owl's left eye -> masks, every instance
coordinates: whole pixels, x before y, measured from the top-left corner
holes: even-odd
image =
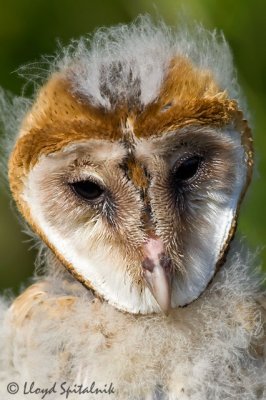
[[[80,197],[86,200],[91,201],[96,200],[101,197],[104,191],[98,184],[92,181],[88,180],[83,180],[81,181],[75,182],[70,184],[70,186],[74,192],[76,194]]]

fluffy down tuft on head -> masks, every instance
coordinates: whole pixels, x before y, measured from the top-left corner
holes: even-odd
[[[211,32],[199,25],[193,28],[182,25],[176,30],[170,28],[161,22],[154,25],[149,17],[141,16],[131,25],[120,25],[109,28],[99,29],[92,38],[86,37],[71,43],[69,47],[63,50],[63,57],[55,59],[55,69],[68,70],[68,74],[74,84],[75,90],[91,100],[92,104],[110,109],[112,105],[112,98],[139,97],[141,104],[146,105],[155,100],[167,69],[171,60],[177,56],[188,58],[200,69],[212,71],[215,80],[222,90],[227,90],[230,98],[239,99],[239,89],[236,79],[230,50],[223,36],[215,31]]]

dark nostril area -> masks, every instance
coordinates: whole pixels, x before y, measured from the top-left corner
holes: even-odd
[[[161,253],[158,260],[160,265],[167,273],[171,273],[172,271],[172,264],[171,260],[165,253]],[[149,272],[153,272],[155,265],[154,261],[152,258],[146,257],[142,262],[142,267],[144,270],[148,270]]]
[[[151,272],[154,270],[155,265],[152,259],[151,259],[147,257],[147,258],[144,259],[142,263],[142,268]]]
[[[170,272],[172,271],[172,267],[173,268],[171,259],[164,253],[161,253],[159,256],[159,261],[161,266],[166,270]]]

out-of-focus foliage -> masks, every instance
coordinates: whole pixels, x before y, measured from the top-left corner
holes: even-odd
[[[103,0],[97,2],[88,0],[0,0],[0,85],[18,95],[24,83],[14,72],[19,66],[29,62],[39,60],[41,55],[53,53],[57,47],[56,38],[64,45],[72,38],[94,31],[99,26],[128,22],[135,18],[140,13],[148,13],[158,17],[163,17],[170,25],[175,25],[181,12],[192,20],[200,21],[208,28],[216,28],[223,31],[232,48],[239,75],[239,79],[248,100],[250,111],[253,119],[257,165],[253,184],[242,209],[239,227],[241,232],[246,236],[251,246],[263,246],[266,242],[266,214],[263,209],[266,202],[266,137],[265,133],[266,115],[264,109],[266,102],[266,56],[265,47],[266,5],[263,0],[215,0],[188,0],[181,2],[177,0]],[[28,251],[31,244],[26,236],[21,233],[21,228],[10,206],[7,193],[1,187],[0,200],[0,289],[11,287],[16,289],[32,274],[35,254],[34,250]],[[266,252],[262,251],[262,259],[266,266]]]

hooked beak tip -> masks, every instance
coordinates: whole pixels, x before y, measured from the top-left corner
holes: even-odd
[[[152,260],[146,258],[143,262],[143,275],[145,279],[147,285],[152,294],[159,306],[162,312],[167,316],[169,315],[171,308],[171,285],[172,281],[170,271],[163,266],[160,262],[153,264]]]

